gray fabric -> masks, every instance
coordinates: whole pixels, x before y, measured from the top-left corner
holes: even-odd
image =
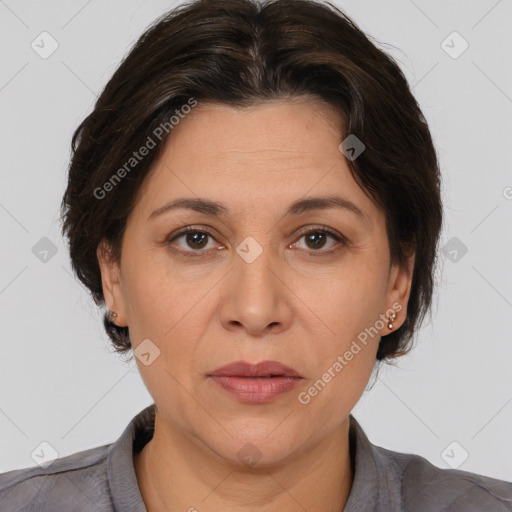
[[[116,442],[70,455],[56,460],[47,468],[35,467],[10,471],[0,475],[0,512],[147,512],[140,494],[133,465],[133,451],[138,452],[153,435],[154,403],[135,416]],[[462,470],[440,469],[419,455],[395,452],[372,444],[354,417],[350,414],[350,441],[351,451],[355,450],[355,476],[349,499],[343,512],[393,512],[397,511],[444,512],[501,512],[512,511],[512,483],[470,473]]]

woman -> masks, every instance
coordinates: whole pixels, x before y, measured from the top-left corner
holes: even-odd
[[[399,67],[334,6],[303,0],[280,0],[258,4],[250,0],[198,0],[167,14],[142,36],[110,80],[91,113],[75,132],[68,186],[63,199],[63,233],[68,237],[73,269],[100,306],[106,306],[104,327],[120,354],[133,349],[141,376],[155,403],[138,414],[116,442],[58,459],[43,467],[11,471],[0,476],[0,510],[103,511],[363,511],[512,510],[512,483],[457,470],[439,469],[418,455],[397,453],[372,444],[351,414],[375,367],[409,352],[411,341],[431,303],[442,213],[439,168],[429,129]]]

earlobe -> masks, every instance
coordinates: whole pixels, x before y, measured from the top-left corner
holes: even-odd
[[[408,258],[405,268],[397,266],[392,269],[388,299],[388,309],[397,311],[395,318],[391,321],[392,329],[397,329],[403,324],[407,315],[407,306],[410,295],[415,262],[415,253],[413,252]]]
[[[111,315],[111,320],[119,326],[126,326],[126,321],[124,308],[124,304],[121,287],[120,271],[118,263],[112,258],[111,247],[104,239],[98,246],[96,251],[99,267],[100,267],[103,293],[107,309],[116,313],[115,320]]]

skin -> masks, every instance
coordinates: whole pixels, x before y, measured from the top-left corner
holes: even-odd
[[[407,269],[391,266],[384,212],[376,207],[357,184],[338,145],[344,140],[342,120],[332,107],[309,97],[263,103],[251,108],[236,109],[222,105],[200,103],[176,127],[138,195],[136,205],[127,222],[120,263],[108,259],[108,246],[102,244],[98,249],[106,305],[117,313],[116,324],[129,327],[133,350],[146,338],[161,352],[148,366],[136,359],[142,378],[157,406],[154,437],[133,460],[144,503],[150,512],[167,511],[338,511],[345,507],[353,480],[348,438],[350,413],[364,391],[374,366],[380,336],[391,333],[386,324],[362,349],[307,405],[300,403],[298,393],[308,390],[349,347],[358,334],[371,326],[396,303],[402,305],[392,328],[397,330],[405,319],[415,255],[411,255]],[[266,404],[245,404],[222,389],[206,375],[215,369],[236,360],[250,361],[276,360],[297,370],[304,378],[295,389]],[[364,217],[340,208],[316,209],[297,215],[284,215],[288,205],[300,198],[340,194],[362,210]],[[149,214],[175,198],[206,198],[222,203],[230,212],[221,218],[185,209],[172,210],[148,220]],[[236,247],[249,236],[256,240],[263,252],[250,264],[236,253]],[[322,225],[349,239],[345,244],[329,236],[319,245],[309,242],[303,231],[317,231]],[[185,235],[165,244],[180,228],[192,225],[199,230],[210,229],[212,237]],[[236,453],[248,442],[262,457],[250,467]]]

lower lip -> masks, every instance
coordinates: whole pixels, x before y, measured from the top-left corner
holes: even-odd
[[[255,403],[267,403],[292,390],[302,379],[298,377],[263,377],[259,378],[241,377],[211,376],[211,379],[223,389],[236,397],[242,402]]]

